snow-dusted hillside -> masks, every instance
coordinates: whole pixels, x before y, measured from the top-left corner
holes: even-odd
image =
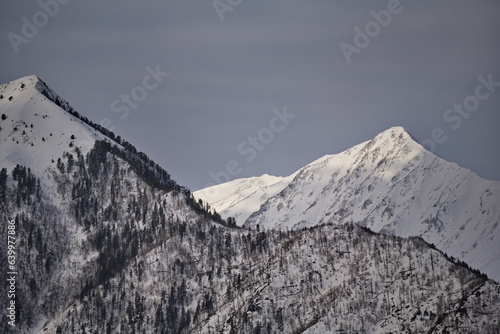
[[[354,222],[377,231],[404,236],[420,236],[444,251],[470,264],[500,281],[500,192],[500,182],[489,181],[481,178],[474,173],[455,164],[446,161],[426,150],[419,144],[402,127],[395,127],[381,133],[374,138],[338,154],[324,156],[301,169],[290,177],[284,178],[276,192],[266,191],[270,184],[271,177],[242,179],[200,190],[194,194],[210,204],[214,203],[223,216],[235,215],[237,208],[233,206],[234,199],[249,189],[252,193],[266,192],[266,197],[253,197],[247,207],[244,199],[237,204],[241,208],[259,206],[255,199],[262,199],[260,207],[243,222],[244,226],[271,229],[297,229],[327,222],[339,223]],[[210,197],[211,193],[219,193],[218,197]]]
[[[86,154],[93,146],[96,140],[110,140],[107,137],[67,111],[72,109],[68,103],[51,90],[45,83],[36,76],[32,75],[18,79],[0,86],[0,114],[6,115],[0,121],[0,166],[5,167],[10,170],[18,164],[31,167],[33,173],[46,182],[45,170],[51,165],[55,166],[57,159],[74,147],[78,147],[82,154]]]
[[[284,233],[272,230],[265,233],[231,230],[200,224],[189,224],[183,237],[174,235],[152,251],[140,256],[126,268],[127,275],[120,275],[93,290],[94,297],[86,295],[36,333],[55,332],[70,333],[74,321],[80,331],[104,333],[313,333],[495,333],[500,328],[500,285],[492,281],[487,281],[456,265],[418,238],[409,239],[373,234],[354,225],[336,226],[320,226],[307,230]],[[208,241],[203,235],[211,235]]]

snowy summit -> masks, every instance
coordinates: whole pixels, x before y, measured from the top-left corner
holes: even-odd
[[[212,206],[225,217],[234,216],[238,224],[254,228],[258,226],[262,229],[298,229],[330,222],[337,224],[353,222],[377,231],[402,236],[420,236],[437,247],[483,271],[500,281],[500,227],[500,182],[485,180],[468,170],[444,160],[425,149],[402,126],[388,129],[369,140],[338,154],[324,156],[287,177],[280,178],[267,176],[236,180],[197,191],[195,195]]]

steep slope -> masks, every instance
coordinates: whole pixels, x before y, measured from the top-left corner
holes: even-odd
[[[8,271],[17,271],[15,297],[17,326],[27,333],[31,333],[54,315],[64,309],[93,286],[118,273],[139,253],[151,248],[166,237],[166,233],[182,225],[191,217],[210,220],[215,224],[224,222],[217,216],[205,211],[195,203],[188,190],[177,185],[166,172],[127,142],[116,139],[114,135],[81,116],[36,76],[29,76],[0,86],[1,116],[0,127],[0,217],[7,233],[7,223],[13,221],[13,237],[15,241],[15,270]],[[0,263],[7,263],[7,234],[2,234],[0,249]],[[7,265],[0,268],[1,277],[7,277]],[[0,287],[2,296],[7,296],[7,284]],[[2,308],[2,319],[6,319],[6,308]],[[4,332],[12,328],[4,321]]]
[[[500,228],[496,228],[500,219],[500,182],[484,180],[474,173],[455,164],[447,162],[423,148],[402,127],[394,127],[361,144],[339,154],[322,157],[298,171],[291,182],[279,192],[263,201],[259,209],[250,215],[243,225],[254,228],[258,226],[268,229],[298,229],[326,222],[342,223],[354,222],[377,231],[402,236],[420,236],[444,251],[470,264],[500,281]],[[229,188],[226,184],[195,192],[199,195],[217,191],[216,187],[224,187],[225,196],[229,198],[243,190]],[[226,213],[229,203],[218,203],[219,210]],[[238,180],[237,184],[247,184],[246,180]],[[211,204],[210,197],[204,197]]]
[[[42,81],[37,76],[31,75],[0,86],[0,111],[2,115],[0,137],[0,165],[10,170],[18,164],[28,166],[44,180],[43,172],[66,151],[72,149],[69,145],[79,147],[82,154],[86,154],[93,146],[96,140],[111,140],[102,133],[69,112],[73,110],[68,103],[58,96]]]

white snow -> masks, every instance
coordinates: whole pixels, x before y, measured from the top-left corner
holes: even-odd
[[[231,217],[235,218],[238,225],[242,225],[251,214],[259,209],[261,204],[271,197],[278,193],[291,182],[295,174],[285,177],[276,177],[265,174],[259,177],[237,179],[220,185],[216,185],[193,193],[195,197],[201,199],[213,208],[224,217]]]
[[[495,280],[500,280],[500,230],[497,226],[500,219],[500,182],[485,180],[468,170],[442,159],[426,150],[401,127],[393,127],[381,133],[374,138],[338,154],[325,156],[304,167],[290,176],[281,178],[266,176],[257,178],[241,179],[201,190],[195,193],[217,209],[223,217],[236,216],[238,224],[269,229],[297,229],[328,222],[338,223],[353,222],[366,226],[378,232],[393,233],[400,236],[419,236],[451,255],[486,273]],[[279,179],[279,189],[274,193],[269,191]],[[218,193],[212,198],[206,194]],[[247,193],[256,194],[250,197]]]
[[[10,172],[18,164],[31,167],[33,173],[41,179],[42,183],[47,184],[47,176],[44,172],[50,165],[54,166],[58,158],[62,156],[64,152],[69,152],[78,147],[84,155],[92,148],[96,139],[107,140],[110,139],[60,107],[43,95],[41,91],[45,88],[50,94],[55,95],[36,75],[21,78],[0,86],[0,93],[3,97],[0,101],[0,114],[5,114],[6,120],[0,120],[0,166]],[[73,148],[69,147],[69,142],[73,142]],[[74,136],[73,141],[70,136]]]

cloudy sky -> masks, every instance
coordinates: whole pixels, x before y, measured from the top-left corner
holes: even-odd
[[[484,178],[500,180],[500,1],[494,1],[319,1],[220,0],[212,1],[51,0],[29,1],[2,0],[0,10],[0,81],[4,83],[26,75],[36,74],[80,112],[95,122],[102,122],[160,164],[180,183],[195,191],[214,181],[265,174],[287,175],[323,155],[341,152],[395,125],[401,125],[441,157],[474,171]]]

